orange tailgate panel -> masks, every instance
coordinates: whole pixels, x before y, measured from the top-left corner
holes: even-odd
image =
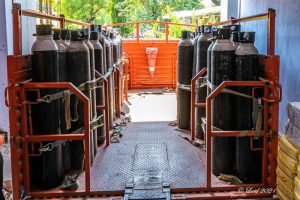
[[[161,41],[157,41],[151,42],[141,41],[138,43],[124,40],[123,46],[125,55],[128,55],[129,60],[129,64],[127,65],[129,74],[128,79],[128,84],[129,88],[156,88],[169,87],[176,88],[177,70],[177,53],[178,41],[174,41],[167,43]],[[155,69],[154,76],[151,78],[150,72],[148,66],[148,60],[146,52],[147,47],[158,47],[158,53],[156,59]]]

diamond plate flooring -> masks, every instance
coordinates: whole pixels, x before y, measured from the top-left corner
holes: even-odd
[[[205,187],[206,176],[204,166],[203,152],[179,136],[178,132],[174,131],[174,127],[169,126],[167,122],[136,122],[128,124],[120,143],[113,143],[108,148],[100,148],[91,169],[91,187],[92,191],[104,191],[125,190],[125,183],[132,182],[137,185],[152,173],[157,174],[150,176],[158,181],[169,183],[171,188],[186,188]],[[80,176],[81,187],[84,187],[84,176]],[[146,184],[141,184],[144,188]]]

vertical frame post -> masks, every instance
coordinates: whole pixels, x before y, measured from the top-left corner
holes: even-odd
[[[276,13],[274,9],[269,8],[268,13],[269,11],[268,20],[268,47],[267,51],[268,55],[269,55],[273,56],[275,53],[275,21]]]
[[[169,41],[168,42],[169,38],[168,40],[169,30],[169,25],[167,21],[165,24],[165,42],[168,43]]]
[[[14,55],[21,55],[22,53],[22,17],[21,8],[21,4],[17,3],[13,3],[12,16],[13,14],[13,51]]]
[[[139,43],[139,37],[140,27],[140,23],[138,23],[140,22],[136,23],[136,42]]]

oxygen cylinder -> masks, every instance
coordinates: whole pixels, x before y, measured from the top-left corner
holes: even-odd
[[[198,40],[197,41],[197,49],[196,70],[196,74],[200,72],[203,68],[207,67],[207,52],[208,48],[211,43],[210,38],[211,40],[211,26],[202,26],[202,31],[200,36]],[[202,120],[206,115],[205,111],[206,112],[204,108],[196,108],[195,113],[196,118],[195,122],[196,130],[196,137],[202,139],[204,138],[204,134],[201,124],[202,126]],[[200,88],[200,81],[197,81],[197,86],[195,98],[195,102],[198,103],[205,103],[206,99],[207,91],[206,87]]]
[[[197,35],[196,36],[192,42],[194,46],[194,50],[193,63],[193,67],[192,76],[193,78],[196,74],[196,69],[197,53],[197,47],[198,43],[197,42],[199,37],[200,37],[202,30],[202,26],[198,26],[196,32]],[[203,28],[204,30],[204,25]]]
[[[190,125],[190,118],[191,102],[191,98],[190,91],[185,90],[180,86],[189,85],[190,85],[192,77],[193,59],[193,52],[194,48],[192,43],[189,37],[189,32],[187,31],[182,31],[181,35],[181,39],[178,46],[178,75],[177,80],[178,84],[177,97],[177,119],[178,127],[181,129],[189,129]]]
[[[70,30],[66,29],[61,29],[61,33],[60,33],[62,41],[63,41],[66,47],[67,49],[67,47],[70,43]]]
[[[236,166],[237,176],[245,183],[257,183],[261,181],[262,159],[262,151],[252,151],[250,144],[250,137],[240,137],[236,139]],[[258,80],[258,76],[259,60],[258,51],[254,45],[255,37],[255,32],[245,32],[240,40],[240,44],[236,51],[236,81],[254,81]],[[247,98],[239,96],[235,96],[235,103],[236,115],[235,126],[237,130],[251,130],[255,128],[252,119],[253,103],[252,99]],[[245,94],[252,96],[252,91],[251,87],[238,87],[236,91]]]
[[[212,32],[212,36],[211,43],[208,48],[207,53],[207,79],[210,84],[211,82],[211,52],[217,38],[218,32],[217,30],[213,30]],[[207,97],[211,92],[211,90],[208,86],[207,89]]]
[[[221,28],[219,31],[219,35],[214,45],[212,50],[211,61],[211,81],[214,86],[215,87],[219,85],[224,81],[230,80],[234,80],[235,76],[235,49],[230,40],[230,29],[226,28]],[[212,158],[212,170],[214,175],[218,176],[222,173],[227,174],[234,174],[235,158],[235,138],[231,137],[213,137]],[[233,125],[235,122],[232,116],[234,116],[234,105],[233,103],[234,97],[232,94],[220,93],[214,100],[212,104],[212,108],[213,114],[212,118],[213,124],[216,128],[223,130],[233,130]]]
[[[60,29],[54,29],[54,33],[53,38],[58,48],[59,59],[59,63],[58,67],[59,71],[59,82],[66,82],[67,80],[66,65],[66,43],[62,40],[60,35],[61,31]],[[62,146],[62,157],[64,173],[65,172],[71,169],[71,162],[70,145],[69,141],[66,141]],[[61,133],[65,133],[63,134],[69,133],[70,126],[69,128],[67,124],[68,124],[65,113],[65,103],[64,99],[60,99],[60,123]]]
[[[99,39],[99,41],[103,49],[103,61],[104,75],[107,71],[106,56],[106,43],[109,41],[106,41],[106,39],[104,35],[102,35],[102,30],[101,25],[98,25]]]
[[[36,40],[33,45],[31,50],[33,55],[32,58],[32,82],[59,82],[59,59],[58,61],[59,54],[57,46],[53,39],[52,25],[36,25]],[[52,151],[42,152],[42,156],[30,157],[31,175],[31,184],[39,188],[50,188],[57,187],[61,182],[63,177],[62,154],[61,143],[56,147],[54,147]],[[57,114],[60,113],[60,105],[59,100],[55,100],[50,103],[40,103],[36,105],[32,105],[32,122],[33,134],[57,134],[61,133],[60,124],[60,116]],[[50,95],[56,93],[57,89],[40,89],[40,96]],[[43,146],[51,142],[42,142]]]
[[[92,45],[94,49],[95,57],[95,69],[102,75],[104,75],[105,74],[103,62],[103,49],[99,41],[99,33],[96,31],[91,31],[90,36],[90,42]],[[104,123],[103,126],[99,127],[97,130],[97,144],[100,145],[104,143],[105,139],[105,134]],[[96,91],[96,99],[97,105],[102,105],[105,103],[104,100],[104,88],[102,87],[103,88],[98,88]],[[97,110],[97,115],[99,116],[104,115],[104,111],[102,110]]]
[[[72,83],[76,86],[78,86],[86,82],[91,80],[90,57],[89,50],[87,46],[84,42],[82,36],[78,30],[71,30],[71,40],[70,44],[67,49],[66,62],[67,63],[68,81]],[[77,98],[72,94],[70,103],[71,111],[71,115],[75,117],[72,118],[76,118],[76,112],[78,115],[78,120],[74,119],[72,123],[71,132],[82,132],[84,125],[84,106],[82,102],[78,100],[78,104],[76,100]],[[70,143],[71,149],[71,166],[73,170],[82,170],[84,162],[84,145],[83,141],[73,141]],[[91,96],[91,91],[84,91],[84,93],[90,100]],[[77,107],[77,113],[75,110]]]
[[[114,117],[114,107],[115,103],[114,94],[115,93],[114,88],[114,75],[113,73],[109,76],[108,80],[109,90],[109,119],[110,129],[114,128],[113,127]],[[113,58],[112,49],[112,45],[109,39],[108,35],[106,31],[102,31],[104,36],[107,38],[105,38],[106,50],[106,67],[108,71],[109,69],[109,68],[113,66]]]
[[[110,34],[110,38],[113,51],[113,63],[117,63],[120,57],[119,52],[119,45],[116,40],[116,34],[113,32],[108,33]],[[115,108],[114,112],[116,113],[117,111],[118,103],[117,99],[118,95],[116,91],[115,94],[115,103],[114,108]],[[120,86],[117,83],[117,77],[115,74],[114,79],[114,83],[115,87],[119,87]],[[118,66],[116,67],[121,67],[119,66]],[[117,88],[119,89],[121,88]]]
[[[122,37],[120,33],[121,33],[121,30],[119,28],[115,28],[117,29],[114,29],[116,34],[116,42],[118,43],[119,51],[119,58],[122,58],[123,56],[123,44]],[[121,102],[123,102],[124,88],[125,81],[124,72],[125,74],[124,70],[124,66],[122,62],[119,66],[121,73]]]
[[[80,32],[83,38],[82,38],[87,46],[89,50],[90,60],[90,68],[91,80],[94,80],[95,78],[95,57],[93,45],[90,43],[89,38],[90,37],[88,29],[81,29]],[[91,130],[90,145],[91,143],[91,164],[93,163],[94,155],[96,155],[97,151],[97,130],[95,129],[96,130]],[[95,120],[97,118],[96,105],[96,90],[91,90],[91,97],[90,101],[91,109],[91,120]]]

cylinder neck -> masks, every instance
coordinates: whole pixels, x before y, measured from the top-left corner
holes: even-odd
[[[72,40],[71,39],[70,44],[83,44],[86,42],[83,40]]]
[[[254,43],[244,43],[242,42],[238,44],[241,46],[246,46],[244,47],[250,46],[248,47],[253,46],[254,46]]]
[[[217,38],[216,43],[231,43],[230,39],[218,39]]]
[[[209,32],[202,32],[201,35],[206,36],[210,36],[212,34]]]
[[[36,36],[36,39],[39,40],[53,40],[53,35],[39,35],[41,36]]]

